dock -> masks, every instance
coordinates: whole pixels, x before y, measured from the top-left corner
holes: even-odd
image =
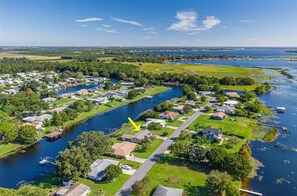
[[[244,189],[240,188],[239,189],[240,191],[246,193],[253,195],[262,196],[262,193],[257,192]]]
[[[261,125],[268,126],[266,127],[278,128],[282,129],[284,131],[288,131],[288,128],[283,126],[274,125],[266,124],[259,124]]]
[[[57,131],[53,131],[55,132],[52,132],[46,135],[45,138],[47,141],[53,141],[59,139],[61,136],[62,132]]]
[[[54,158],[50,157],[43,157],[45,158],[41,158],[41,160],[39,162],[40,165],[44,165],[49,164],[56,166],[56,162]]]

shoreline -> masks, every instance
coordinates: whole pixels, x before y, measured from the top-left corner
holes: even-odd
[[[152,90],[152,92],[145,92],[141,95],[132,100],[126,100],[122,102],[119,102],[118,105],[106,108],[100,110],[100,108],[93,109],[92,111],[88,112],[86,112],[86,116],[84,116],[80,119],[69,121],[69,123],[61,127],[65,130],[71,129],[73,127],[83,123],[91,118],[92,118],[97,115],[102,114],[104,113],[128,104],[136,102],[146,98],[146,96],[152,95],[156,95],[171,89],[170,87],[164,86],[156,86],[152,88],[146,90]],[[31,144],[19,144],[22,145],[4,154],[0,155],[0,159],[5,158],[8,156],[19,152],[22,153],[22,151],[36,144],[42,140],[43,140],[44,135],[45,135],[50,132],[46,132],[44,131],[39,133],[40,135],[41,133],[41,138]],[[56,129],[59,127],[49,127],[52,129]],[[97,112],[95,111],[98,110]]]

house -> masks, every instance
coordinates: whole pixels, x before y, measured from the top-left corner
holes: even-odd
[[[98,97],[100,98],[88,99],[88,100],[95,104],[99,105],[102,104],[107,104],[109,101],[107,97]]]
[[[160,117],[168,120],[172,120],[176,119],[179,114],[180,113],[168,111],[164,111],[166,112],[160,114]]]
[[[165,127],[166,125],[166,121],[161,119],[147,118],[146,121],[146,123],[142,125],[142,127],[147,128],[149,124],[153,122],[158,123],[160,123],[162,127]]]
[[[67,107],[63,106],[63,107],[54,108],[54,109],[48,110],[46,111],[53,114],[54,113],[60,113],[64,111]]]
[[[196,102],[193,100],[188,100],[187,99],[186,104],[192,106],[196,106]]]
[[[82,89],[78,91],[74,94],[81,96],[83,96],[87,95],[88,91],[87,89]]]
[[[218,107],[214,110],[217,112],[222,112],[228,114],[233,114],[235,109],[236,108],[227,105],[223,105],[223,106]]]
[[[172,187],[162,186],[164,185],[158,185],[158,186],[154,193],[153,192],[153,196],[182,196],[183,194],[183,189],[180,189]]]
[[[47,102],[51,102],[56,101],[56,98],[48,97],[43,99],[42,100],[42,101]]]
[[[91,179],[96,181],[100,181],[104,178],[105,174],[105,169],[106,171],[107,167],[113,164],[114,165],[118,165],[119,163],[119,161],[112,160],[108,159],[96,159],[98,160],[94,161],[90,167],[91,171],[87,174],[87,177]]]
[[[198,93],[204,96],[207,96],[215,94],[215,92],[209,91],[199,91]]]
[[[44,124],[43,123],[51,119],[52,117],[52,115],[48,114],[44,114],[40,116],[30,116],[23,118],[24,123],[25,122],[36,123]]]
[[[133,86],[134,84],[134,82],[121,82],[121,85],[124,86]]]
[[[133,135],[125,134],[122,135],[122,140],[127,141],[133,142],[134,143],[138,143],[138,144],[143,142],[143,141],[146,137],[149,138],[154,135],[152,133],[152,132],[146,129],[139,131]]]
[[[66,179],[63,179],[62,184],[64,186],[70,186],[74,183],[73,182],[71,179],[67,178],[64,178]]]
[[[215,112],[212,116],[213,118],[217,120],[221,120],[228,117],[227,116],[224,112]]]
[[[24,125],[22,126],[29,126],[35,128],[37,130],[41,130],[42,128],[42,124],[38,123],[31,123],[27,122],[22,124]]]
[[[176,105],[178,106],[174,106],[173,109],[181,113],[183,113],[183,108],[184,110],[185,105]]]
[[[124,141],[126,142],[117,143],[112,146],[112,147],[114,150],[113,154],[111,155],[119,158],[126,158],[126,157],[131,155],[131,154],[134,150],[137,145],[137,144],[130,142],[128,142]]]
[[[231,106],[231,107],[235,107],[238,103],[238,101],[230,100],[228,100],[224,102],[224,105]]]
[[[203,135],[207,135],[205,136],[210,140],[221,139],[223,138],[223,134],[221,130],[219,129],[212,128],[208,127],[210,128],[205,128],[202,132]]]
[[[230,98],[239,98],[240,97],[238,93],[236,92],[226,92],[226,96]]]
[[[210,99],[210,103],[217,103],[217,98],[215,97],[211,97]]]
[[[7,93],[10,94],[17,94],[19,91],[15,89],[8,89],[4,91]]]
[[[73,185],[69,187],[70,186],[67,186],[61,189],[54,194],[57,196],[87,196],[91,191],[90,187],[89,187],[86,185],[81,183],[77,183]]]
[[[72,94],[70,93],[64,93],[66,94],[62,94],[58,95],[58,98],[59,100],[67,98],[72,98]]]

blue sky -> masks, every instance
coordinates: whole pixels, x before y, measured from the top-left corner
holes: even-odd
[[[0,0],[0,45],[23,46],[297,46],[297,0],[291,0],[104,0]]]

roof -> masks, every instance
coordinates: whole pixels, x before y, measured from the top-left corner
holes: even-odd
[[[104,176],[104,172],[108,166],[112,164],[117,165],[119,164],[119,161],[117,161],[109,159],[96,159],[98,160],[94,161],[90,167],[91,168],[91,172],[88,173],[88,176],[92,176],[97,177]]]
[[[158,186],[153,195],[154,196],[182,196],[183,192],[183,189],[180,189],[171,187],[167,187],[162,185],[158,185]]]
[[[222,131],[220,129],[210,128],[205,128],[203,131],[204,134],[213,134],[217,135],[222,134]]]
[[[58,136],[62,134],[61,132],[55,131],[53,132],[52,132],[46,135],[46,137],[51,138],[57,137]]]
[[[114,148],[114,152],[113,154],[115,155],[122,156],[124,157],[128,155],[133,151],[137,144],[130,142],[120,142],[122,143],[117,143],[112,146],[113,150]]]
[[[148,130],[146,129],[138,131],[136,134],[134,134],[133,138],[138,138],[136,139],[142,140],[147,136],[148,136],[152,133]]]
[[[86,192],[90,192],[90,187],[89,187],[86,185],[81,183],[77,183],[70,187],[70,189],[66,192],[65,196],[80,196],[85,195]]]
[[[238,93],[236,92],[227,92],[226,95],[230,97],[240,97]]]
[[[227,116],[224,112],[216,112],[212,115],[215,116],[223,118]]]
[[[165,111],[162,115],[163,117],[170,118],[175,117],[179,115],[177,112]]]

